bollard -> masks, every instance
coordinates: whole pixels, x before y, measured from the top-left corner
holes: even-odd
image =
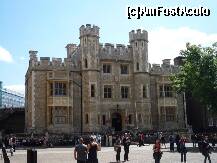
[[[35,150],[32,150],[32,156],[33,160],[32,158],[32,163],[37,163],[37,150],[33,149]]]
[[[7,155],[6,148],[4,147],[2,147],[2,151],[4,162],[5,163],[10,163],[10,161]]]
[[[32,155],[32,149],[27,149],[27,163],[31,163]]]
[[[27,163],[37,163],[37,150],[29,149],[27,151]]]

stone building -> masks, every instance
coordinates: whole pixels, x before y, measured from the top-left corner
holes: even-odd
[[[26,75],[26,129],[30,132],[33,130],[38,133],[47,131],[53,133],[67,133],[78,132],[82,129],[83,132],[104,132],[110,130],[118,131],[128,129],[164,130],[185,128],[185,107],[183,99],[183,95],[177,95],[172,89],[169,77],[179,70],[179,66],[170,64],[170,59],[163,60],[163,64],[155,64],[151,65],[148,61],[148,32],[139,30],[129,32],[129,45],[116,44],[116,47],[112,44],[108,43],[103,44],[99,43],[99,27],[88,24],[80,26],[80,43],[78,46],[74,44],[70,44],[66,45],[67,55],[63,62],[61,58],[56,58],[42,57],[38,60],[37,55],[37,51],[29,51],[30,56],[29,65]]]

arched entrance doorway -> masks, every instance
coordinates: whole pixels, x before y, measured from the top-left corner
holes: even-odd
[[[116,131],[121,131],[122,129],[122,121],[121,114],[119,113],[113,113],[112,116],[112,126],[115,130]]]

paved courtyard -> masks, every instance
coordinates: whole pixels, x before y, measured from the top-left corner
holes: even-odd
[[[76,163],[76,162],[73,157],[73,152],[74,148],[49,148],[47,149],[37,149],[38,157],[38,163]],[[142,146],[144,147],[138,147],[134,145],[133,144],[130,148],[129,160],[128,163],[154,163],[154,161],[152,157],[152,145]],[[99,159],[99,163],[114,163],[115,161],[115,152],[113,151],[113,147],[102,147],[102,149],[98,154]],[[169,148],[161,150],[164,152],[161,161],[161,163],[179,163],[180,161],[180,154],[176,152],[174,153],[169,152]],[[26,163],[26,150],[17,150],[14,156],[10,157],[9,156],[11,163]],[[190,163],[203,163],[203,157],[201,153],[195,152],[188,152],[187,155],[187,162]],[[212,163],[217,163],[217,153],[212,153],[211,155]],[[121,159],[122,161],[123,159],[123,148],[122,146]],[[4,163],[3,162],[3,160],[0,160],[0,162]]]

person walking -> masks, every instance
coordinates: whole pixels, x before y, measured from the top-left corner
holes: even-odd
[[[206,163],[207,158],[209,161],[209,163],[211,163],[211,160],[210,155],[212,147],[209,145],[208,136],[205,136],[205,138],[203,142],[202,143],[202,153],[204,157],[204,163]]]
[[[172,134],[169,136],[170,148],[170,152],[174,152],[174,140],[175,142],[174,137]]]
[[[177,148],[177,152],[180,152],[180,138],[179,134],[177,134],[175,140]]]
[[[92,137],[90,138],[90,142],[87,147],[88,149],[88,161],[86,162],[91,163],[98,163],[97,151],[100,151],[101,149],[101,145],[99,144],[97,144],[96,139]]]
[[[155,163],[160,163],[160,160],[162,156],[161,148],[160,139],[157,139],[153,147],[153,157],[155,161]]]
[[[163,147],[163,144],[166,150],[166,141],[164,136],[163,133],[162,133],[160,137],[160,140]]]
[[[186,138],[182,136],[179,143],[180,145],[181,161],[182,163],[184,161],[186,163],[186,157],[187,149],[185,144],[186,142]]]
[[[116,152],[116,162],[120,162],[120,158],[121,148],[121,138],[119,137],[117,137],[117,140],[116,140],[114,148]]]
[[[131,141],[129,136],[126,132],[123,139],[124,153],[125,151],[124,156],[124,161],[129,161],[128,154],[129,156],[129,147],[131,143]]]
[[[83,138],[80,138],[79,140],[79,144],[76,145],[74,151],[74,157],[76,161],[77,159],[77,163],[86,163],[87,161],[87,147],[84,143],[83,145]]]

